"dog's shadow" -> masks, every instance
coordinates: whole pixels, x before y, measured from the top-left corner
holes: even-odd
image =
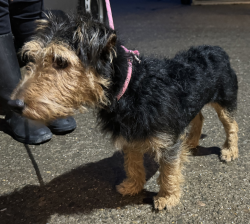
[[[94,163],[90,163],[84,166],[79,167],[54,179],[48,183],[44,183],[38,167],[27,144],[26,149],[32,162],[41,186],[30,185],[6,195],[0,197],[0,216],[1,224],[29,223],[46,224],[51,215],[56,214],[62,215],[79,214],[86,214],[96,209],[109,208],[117,208],[132,204],[139,204],[152,203],[152,198],[156,193],[144,190],[139,194],[133,197],[127,196],[124,197],[115,191],[115,185],[119,184],[126,176],[123,167],[123,154],[120,152],[115,152],[113,156]],[[147,180],[151,178],[158,170],[158,166],[153,157],[145,153],[144,160],[147,176]],[[196,156],[215,154],[219,153],[219,148],[214,147],[210,148],[199,147],[199,152]]]
[[[218,156],[219,158],[221,154],[221,149],[218,147],[207,147],[199,146],[196,148],[191,150],[191,155],[194,156],[206,156],[214,154]],[[207,137],[207,135],[203,134],[202,134],[200,139],[203,139]]]
[[[121,196],[115,189],[115,185],[119,184],[125,177],[125,173],[123,167],[123,156],[121,152],[115,152],[113,156],[94,163],[90,163],[84,166],[79,167],[54,179],[50,182],[45,184],[43,182],[38,168],[34,164],[35,161],[32,161],[40,182],[40,186],[31,185],[27,186],[8,195],[0,196],[0,216],[1,224],[32,223],[46,224],[51,215],[55,214],[66,215],[84,213],[88,213],[95,209],[123,207],[130,204],[142,204],[145,198],[151,198],[155,193],[144,191],[134,197],[126,196]],[[147,179],[153,176],[159,167],[154,161],[153,156],[145,155],[144,159],[147,172]]]
[[[199,146],[195,149],[192,149],[191,155],[194,156],[206,156],[214,154],[219,156],[217,157],[220,157],[221,153],[221,149],[218,147],[205,147]]]
[[[0,131],[7,133],[7,128],[6,125],[7,127],[5,120],[6,119],[0,118]]]

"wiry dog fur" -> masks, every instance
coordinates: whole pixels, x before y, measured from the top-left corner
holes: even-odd
[[[116,97],[122,88],[127,75],[128,65],[128,57],[116,36],[116,32],[96,20],[92,19],[90,15],[83,13],[73,17],[69,16],[67,20],[62,20],[49,14],[48,19],[40,22],[37,33],[30,42],[26,43],[22,50],[23,59],[28,61],[26,68],[27,72],[13,94],[12,100],[21,99],[25,104],[22,114],[27,117],[46,122],[53,119],[70,115],[76,110],[83,106],[91,106],[98,109],[98,120],[103,132],[110,133],[115,144],[122,148],[124,153],[124,164],[127,177],[116,189],[123,195],[133,195],[141,191],[146,181],[143,163],[143,153],[153,151],[160,166],[160,175],[158,181],[160,188],[158,195],[154,198],[154,205],[156,209],[170,208],[178,204],[181,194],[180,184],[184,181],[181,172],[186,153],[188,148],[195,148],[199,143],[203,121],[201,110],[205,105],[210,104],[216,111],[225,129],[227,137],[221,153],[221,160],[229,161],[238,157],[237,134],[238,130],[234,115],[237,105],[237,78],[230,65],[229,57],[220,47],[206,46],[193,47],[186,51],[180,52],[172,59],[160,59],[140,56],[141,64],[134,59],[132,78],[124,95],[117,101]],[[186,127],[190,127],[189,133],[185,134]]]

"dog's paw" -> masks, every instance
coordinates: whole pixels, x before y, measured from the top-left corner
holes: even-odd
[[[163,210],[167,205],[167,199],[163,197],[159,197],[157,196],[155,197],[154,198],[154,208],[159,210]]]
[[[173,195],[169,197],[165,197],[155,196],[154,199],[154,208],[158,210],[163,210],[166,206],[167,210],[170,210],[179,203],[179,197],[177,197],[174,195]]]
[[[221,157],[222,162],[223,161],[229,162],[236,159],[237,157],[238,159],[238,148],[234,149],[230,148],[231,149],[225,148],[223,150],[222,148],[220,159]]]
[[[141,182],[136,182],[132,180],[128,179],[125,179],[121,184],[116,186],[117,191],[121,194],[124,195],[132,195],[130,196],[137,194],[143,189],[145,182],[139,183]]]

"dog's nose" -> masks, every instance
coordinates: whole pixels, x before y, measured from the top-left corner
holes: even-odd
[[[22,114],[22,112],[25,106],[24,101],[19,99],[15,99],[17,100],[10,100],[9,99],[8,104],[11,110],[19,114]]]

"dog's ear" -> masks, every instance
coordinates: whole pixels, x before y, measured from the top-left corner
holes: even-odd
[[[76,17],[76,19],[72,20],[72,24],[76,24],[76,28],[73,35],[73,40],[76,47],[76,51],[81,59],[84,63],[95,65],[99,59],[103,60],[107,60],[108,58],[112,58],[115,53],[115,47],[117,38],[115,31],[108,28],[103,24],[93,19],[90,14],[86,13]]]
[[[96,33],[91,35],[87,34],[88,35],[80,33],[80,36],[78,33],[78,49],[77,51],[82,61],[86,62],[90,62],[92,64],[96,64],[96,60],[101,59],[101,60],[105,59],[110,61],[111,63],[113,59],[113,58],[116,54],[116,50],[115,45],[116,45],[117,37],[115,33],[113,32],[108,33],[110,34],[101,34],[101,31],[100,33]]]
[[[38,31],[46,29],[49,25],[49,21],[45,19],[40,19],[42,20],[37,20],[35,21],[36,25],[36,31]]]
[[[109,35],[103,48],[101,53],[101,57],[103,56],[104,58],[108,58],[111,63],[112,61],[114,56],[116,56],[116,50],[115,46],[116,46],[117,37],[115,33],[113,33]]]
[[[108,53],[114,50],[115,44],[116,46],[117,37],[115,33],[112,33],[107,39],[106,44],[103,50],[103,51]]]

